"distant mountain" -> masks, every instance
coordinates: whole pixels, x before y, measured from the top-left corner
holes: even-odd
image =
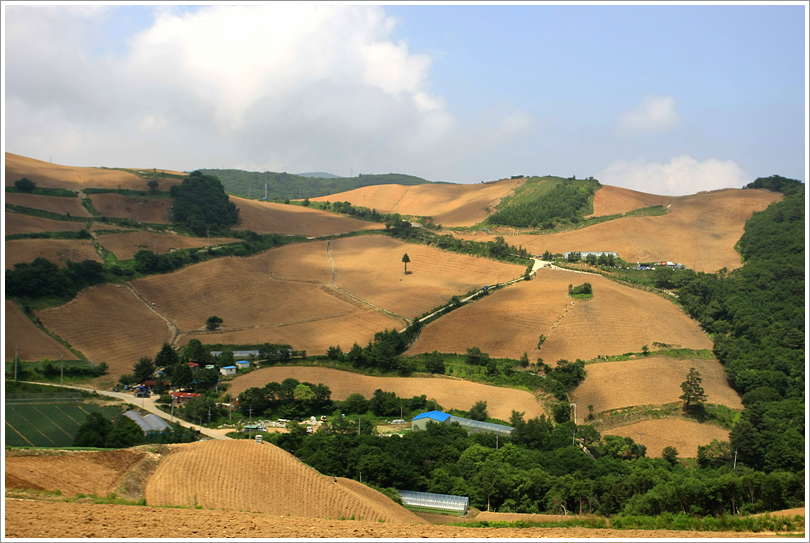
[[[340,178],[340,176],[326,172],[309,172],[305,173],[294,174],[302,177],[325,178]]]
[[[386,184],[415,185],[434,183],[421,178],[404,174],[361,174],[356,177],[347,178],[337,177],[317,177],[312,174],[309,176],[271,172],[253,172],[229,169],[202,169],[203,174],[217,177],[221,182],[226,192],[240,196],[260,199],[266,196],[268,200],[277,200],[311,198],[345,192],[365,186]]]

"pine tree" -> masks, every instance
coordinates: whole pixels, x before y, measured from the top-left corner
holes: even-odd
[[[699,372],[692,366],[687,376],[686,381],[681,384],[681,387],[684,393],[680,398],[685,401],[685,409],[688,414],[691,406],[703,406],[707,398],[701,385],[702,379]]]

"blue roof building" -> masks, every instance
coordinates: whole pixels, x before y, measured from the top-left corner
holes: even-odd
[[[463,418],[452,415],[439,411],[430,411],[416,416],[412,420],[412,430],[416,431],[421,430],[426,430],[429,423],[450,424],[456,422],[469,433],[495,433],[503,435],[507,435],[511,433],[514,428],[508,426]]]

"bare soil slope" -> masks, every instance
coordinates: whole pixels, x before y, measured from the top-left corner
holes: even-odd
[[[702,385],[710,403],[727,406],[734,409],[743,409],[739,395],[730,387],[723,367],[717,360],[693,359],[679,359],[667,357],[657,357],[652,355],[647,358],[640,358],[632,360],[591,364],[586,366],[587,377],[572,395],[579,397],[579,404],[583,406],[593,405],[595,414],[602,412],[631,406],[650,405],[659,405],[678,401],[683,392],[680,386],[685,380],[690,368],[694,367],[700,374],[703,380]],[[581,410],[579,415],[584,416],[585,411]]]
[[[294,235],[300,235],[310,237],[359,231],[383,229],[383,224],[364,221],[359,220],[305,207],[252,200],[231,195],[230,199],[239,209],[240,222],[236,229],[250,230],[263,234],[270,233]]]
[[[5,235],[28,233],[55,232],[77,232],[82,229],[86,228],[86,223],[82,222],[63,221],[59,221],[15,213],[5,213]]]
[[[447,252],[428,246],[409,244],[384,236],[363,236],[335,240],[330,243],[330,249],[336,268],[336,282],[339,287],[374,304],[407,318],[416,317],[438,305],[446,303],[454,295],[463,295],[473,289],[479,289],[485,285],[521,276],[525,269],[521,266]],[[410,259],[407,276],[402,258],[407,253]]]
[[[148,190],[147,181],[127,172],[112,169],[85,167],[74,167],[55,164],[6,152],[5,161],[6,185],[13,185],[15,181],[25,177],[35,182],[39,187],[56,188],[64,188],[74,190],[79,190],[83,188],[116,188],[136,190]],[[171,185],[180,184],[181,180],[177,179],[165,179],[160,182],[160,190],[167,190]]]
[[[594,212],[591,216],[603,216],[629,212],[634,210],[657,205],[667,206],[673,197],[645,193],[623,188],[603,185],[594,195]]]
[[[251,387],[261,387],[270,382],[281,382],[287,378],[294,378],[302,382],[322,383],[330,387],[332,399],[343,400],[353,393],[360,393],[369,400],[377,389],[395,393],[400,397],[409,398],[425,394],[429,400],[435,400],[446,409],[454,408],[468,410],[478,401],[486,400],[488,413],[495,418],[508,421],[512,410],[524,411],[527,419],[539,416],[544,413],[542,407],[533,395],[527,392],[509,388],[491,386],[444,377],[374,377],[326,368],[285,366],[278,366],[256,370],[233,380],[229,391],[234,397]]]
[[[762,533],[620,530],[576,528],[470,528],[439,525],[379,522],[370,520],[354,521],[286,516],[248,512],[103,505],[12,499],[5,499],[5,538],[119,538],[123,536],[150,540],[158,537],[177,538],[246,538],[299,539],[330,538],[350,539],[365,538],[394,539],[431,538],[435,539],[456,538],[469,540],[474,538],[569,539],[603,538],[642,539],[659,538],[674,540],[685,538],[709,538],[722,540],[771,537],[776,536]]]
[[[145,452],[128,449],[104,451],[59,451],[52,455],[36,456],[5,456],[5,472],[6,488],[22,489],[59,490],[65,496],[73,496],[80,493],[104,496],[113,491],[121,477],[144,457]]]
[[[91,217],[90,213],[81,203],[79,198],[48,196],[32,194],[14,193],[5,193],[6,204],[9,204],[31,208],[64,215],[69,214],[75,217]]]
[[[120,218],[128,218],[138,222],[169,224],[169,211],[173,203],[173,199],[144,198],[129,196],[113,193],[101,193],[99,194],[91,194],[90,198],[94,207],[101,216]]]
[[[303,464],[290,454],[271,444],[258,444],[249,440],[213,440],[171,447],[173,451],[165,457],[147,483],[146,490],[147,503],[158,505],[201,505],[203,509],[221,509],[258,512],[284,516],[329,518],[334,519],[351,517],[373,521],[418,523],[422,520],[375,490],[358,488],[359,483],[339,478],[338,483]]]
[[[12,269],[16,263],[29,263],[37,258],[42,257],[60,266],[66,266],[68,261],[79,262],[86,260],[92,260],[98,262],[103,262],[102,257],[96,252],[91,240],[32,239],[5,241],[5,269]]]
[[[539,269],[533,281],[518,283],[459,309],[425,327],[409,353],[414,354],[433,351],[465,353],[468,347],[476,346],[493,356],[519,358],[525,351],[532,362],[539,356],[552,365],[561,358],[571,361],[578,359],[588,360],[598,356],[640,351],[642,346],[659,342],[693,349],[712,348],[711,341],[696,323],[672,303],[653,294],[619,285],[600,276],[555,270]],[[580,302],[567,297],[568,284],[579,285],[585,282],[591,283],[595,294],[591,300]],[[538,351],[537,346],[540,335],[546,336],[546,341]]]
[[[614,251],[623,259],[629,262],[669,261],[682,263],[690,269],[713,273],[724,267],[730,270],[742,266],[741,259],[734,247],[744,232],[744,224],[753,213],[765,209],[769,204],[782,198],[780,194],[759,190],[728,189],[721,191],[672,198],[670,210],[665,216],[626,217],[577,230],[541,236],[525,234],[511,235],[499,232],[486,235],[480,233],[454,234],[458,237],[480,241],[491,241],[498,235],[503,235],[508,243],[523,246],[535,254],[540,254],[547,250],[553,253],[600,251]]]
[[[103,247],[115,254],[119,260],[128,260],[134,258],[136,252],[143,249],[151,251],[157,250],[157,254],[165,254],[174,249],[183,249],[197,247],[213,246],[239,242],[240,240],[232,238],[198,238],[169,234],[158,234],[146,232],[128,232],[119,234],[103,234],[98,236],[98,240]]]
[[[83,290],[74,300],[60,307],[36,312],[43,324],[94,362],[107,362],[109,366],[108,376],[116,381],[120,375],[131,373],[132,366],[143,356],[153,356],[171,336],[165,321],[151,311],[124,286],[102,285]]]
[[[13,360],[15,355],[15,347],[19,347],[19,359],[29,361],[41,360],[46,358],[57,360],[62,356],[69,360],[75,358],[75,355],[57,341],[38,328],[33,322],[26,317],[18,305],[12,301],[6,299],[5,304],[4,326],[5,334],[5,360]]]
[[[397,213],[432,217],[434,223],[449,227],[456,226],[471,226],[485,219],[488,214],[487,210],[494,202],[507,195],[515,188],[524,182],[524,179],[509,179],[495,182],[465,185],[443,184],[430,184],[410,186],[396,185],[382,185],[363,187],[346,192],[312,199],[312,201],[347,201],[356,206],[364,206],[382,213]]]
[[[602,435],[615,435],[623,437],[629,437],[647,447],[646,456],[651,457],[661,457],[664,448],[671,446],[676,448],[681,458],[696,458],[699,446],[708,445],[712,440],[729,441],[729,431],[710,424],[703,424],[682,419],[658,419],[644,421],[603,431]]]

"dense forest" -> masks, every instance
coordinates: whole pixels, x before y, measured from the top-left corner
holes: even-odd
[[[284,172],[253,172],[229,169],[202,169],[203,174],[215,176],[220,179],[225,189],[228,193],[240,196],[261,199],[265,198],[265,185],[267,199],[273,201],[281,201],[292,199],[314,198],[344,192],[366,186],[389,184],[412,185],[432,183],[422,178],[404,174],[361,174],[356,177],[344,178],[305,177]]]
[[[595,192],[601,185],[598,181],[592,179],[582,180],[549,177],[533,178],[515,190],[515,196],[505,198],[497,207],[496,211],[485,220],[490,224],[507,226],[552,229],[558,224],[577,223],[584,220],[584,216],[592,211],[592,199]]]
[[[182,183],[171,187],[170,194],[174,201],[170,214],[171,222],[176,225],[188,228],[196,235],[201,237],[211,233],[219,234],[227,232],[230,227],[238,224],[238,210],[234,203],[230,201],[220,182],[216,177],[204,175],[199,170],[190,174]]]

